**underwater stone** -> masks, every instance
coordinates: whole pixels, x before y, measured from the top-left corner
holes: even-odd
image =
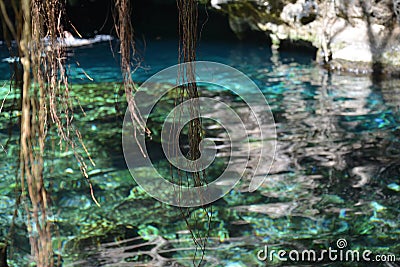
[[[64,172],[69,174],[73,174],[74,172],[72,168],[67,168],[67,170],[66,168]]]
[[[392,183],[387,186],[388,188],[397,192],[400,192],[400,185],[399,185],[395,183]]]
[[[377,201],[372,201],[370,204],[370,206],[375,210],[373,211],[380,212],[386,209],[386,207],[376,202]]]

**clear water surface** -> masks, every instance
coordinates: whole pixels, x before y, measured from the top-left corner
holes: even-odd
[[[273,53],[266,46],[248,43],[202,42],[199,46],[198,59],[224,63],[243,71],[261,88],[272,109],[277,127],[278,147],[274,163],[266,182],[254,193],[246,192],[248,182],[244,181],[222,199],[214,204],[212,228],[203,266],[263,266],[268,262],[257,260],[257,252],[266,245],[271,249],[299,250],[336,248],[336,241],[341,238],[346,239],[348,249],[372,251],[373,255],[394,253],[400,258],[400,161],[399,80],[391,79],[373,83],[368,77],[331,74],[315,65],[310,55],[299,52]],[[122,156],[121,141],[122,116],[126,108],[119,83],[120,75],[115,43],[102,43],[69,51],[69,78],[73,87],[72,93],[85,112],[86,116],[77,108],[75,120],[97,165],[90,169],[91,180],[95,187],[95,194],[102,205],[99,209],[91,199],[88,187],[71,153],[59,150],[48,156],[46,177],[51,183],[55,229],[58,234],[54,245],[58,254],[62,256],[63,266],[191,266],[195,249],[185,223],[178,209],[161,204],[150,197],[137,186],[127,170]],[[14,207],[15,157],[17,150],[17,137],[8,140],[9,117],[19,117],[11,105],[15,96],[13,92],[8,95],[1,118],[0,141],[8,147],[1,155],[0,190],[0,213],[1,237],[5,238],[10,225]],[[175,41],[160,40],[149,42],[137,52],[142,62],[133,76],[136,82],[141,83],[161,69],[176,64],[177,48]],[[14,243],[10,252],[10,265],[15,266],[30,259],[23,217],[17,217]],[[148,145],[161,172],[168,173],[169,167],[161,155],[157,128],[171,102],[166,100],[154,114],[152,127],[155,137]],[[202,88],[202,94],[217,97],[225,101],[241,114],[246,114],[246,106],[228,92],[213,88]],[[328,260],[310,265],[364,266],[365,262],[331,262]],[[226,158],[220,156],[209,175],[217,174],[224,166]],[[0,80],[6,80],[9,75],[8,63],[0,62]],[[2,98],[9,92],[5,81],[0,89]],[[0,58],[7,57],[5,46],[0,46]],[[288,265],[276,259],[269,264]],[[19,133],[15,124],[11,124],[15,136]],[[57,142],[57,136],[52,132],[49,139]],[[199,214],[201,228],[205,221]],[[305,265],[294,261],[293,265]]]

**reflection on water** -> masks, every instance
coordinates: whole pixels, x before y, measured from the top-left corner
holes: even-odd
[[[249,180],[245,179],[221,200],[215,203],[213,228],[205,260],[207,266],[252,266],[263,265],[256,257],[256,252],[266,244],[276,249],[325,249],[339,238],[346,238],[350,249],[369,249],[375,253],[399,253],[400,186],[399,91],[400,80],[392,80],[374,84],[368,77],[345,76],[330,74],[314,65],[305,57],[294,58],[291,54],[272,54],[266,49],[257,45],[210,43],[200,46],[201,59],[218,61],[235,67],[249,75],[264,93],[273,111],[278,135],[277,152],[270,174],[259,190],[248,193]],[[62,237],[61,248],[66,266],[137,266],[190,266],[194,248],[179,211],[152,199],[136,186],[124,167],[120,145],[121,113],[115,113],[114,94],[119,90],[117,85],[103,83],[95,86],[82,85],[76,89],[76,96],[85,91],[87,97],[80,100],[88,116],[77,115],[76,121],[85,126],[81,128],[98,168],[91,178],[103,208],[99,209],[91,202],[87,187],[70,155],[60,154],[60,158],[51,163],[56,167],[51,176],[61,181],[53,190],[55,220]],[[101,81],[116,81],[119,70],[112,57],[106,57],[107,46],[100,46],[74,51],[87,73]],[[155,72],[175,62],[175,46],[169,42],[149,44],[142,66],[134,76],[142,81]],[[3,210],[13,205],[13,191],[9,185],[15,171],[15,163],[12,158],[13,148],[11,144],[0,175],[2,195],[0,205]],[[234,95],[216,88],[210,88],[202,94],[227,102],[245,120],[252,121],[247,107]],[[225,159],[229,149],[225,145],[227,135],[212,125],[208,125],[208,133],[218,141],[220,159]],[[1,143],[6,140],[7,117],[1,117]],[[2,213],[0,223],[6,227],[10,221],[10,214]],[[167,162],[158,160],[159,170],[168,173],[169,169]],[[79,81],[78,69],[71,64],[71,77]],[[151,118],[157,124],[165,115],[163,110]],[[149,149],[160,150],[156,136]],[[16,253],[27,253],[20,244],[16,244]],[[214,165],[212,173],[225,166],[219,162]],[[24,223],[21,218],[17,223],[23,236]],[[254,164],[250,156],[249,173]],[[1,96],[8,92],[2,87]],[[120,103],[122,111],[126,108]]]

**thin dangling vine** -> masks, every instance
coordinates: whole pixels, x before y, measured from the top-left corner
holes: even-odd
[[[198,87],[196,82],[195,67],[196,55],[198,17],[198,4],[196,0],[177,0],[177,4],[179,20],[179,36],[178,63],[188,63],[180,66],[178,77],[178,83],[182,85],[178,87],[178,98],[175,104],[182,103],[186,98],[191,100],[190,115],[191,120],[188,124],[188,129],[189,151],[187,156],[189,160],[194,161],[200,157],[200,143],[203,138],[203,131],[199,104],[197,100],[199,96]],[[197,222],[201,219],[196,215],[196,208],[180,208],[181,212],[190,231],[197,250],[201,249],[201,255],[199,259],[196,258],[196,253],[193,260],[194,265],[200,265],[203,260],[210,228],[212,216],[212,206],[203,205],[201,208],[202,218],[206,218],[205,229],[201,229],[199,225],[205,224]],[[195,187],[199,187],[206,184],[206,172],[203,170],[187,173],[178,171],[179,184],[183,185],[183,176],[186,176],[190,184]],[[194,166],[197,171],[199,166]]]
[[[86,171],[87,167],[85,159],[78,150],[83,149],[92,165],[94,164],[83,142],[79,130],[75,128],[72,122],[74,117],[72,100],[70,96],[70,89],[65,66],[65,58],[62,40],[63,28],[62,23],[65,16],[65,1],[55,0],[30,0],[12,1],[12,11],[14,16],[9,16],[4,1],[0,0],[0,10],[2,14],[2,22],[6,40],[11,38],[17,41],[17,50],[15,54],[19,56],[22,69],[22,78],[18,74],[18,65],[14,68],[17,72],[14,76],[16,80],[13,84],[20,92],[21,106],[20,126],[19,179],[16,210],[14,217],[18,214],[18,202],[23,205],[26,215],[26,222],[33,259],[37,267],[48,267],[54,266],[52,231],[54,230],[54,226],[50,219],[52,215],[51,206],[51,199],[48,185],[51,181],[46,180],[45,173],[46,167],[44,163],[47,146],[47,136],[50,129],[55,129],[59,137],[60,149],[71,149],[79,164],[81,170],[88,182],[94,202],[99,205],[94,195],[93,189]],[[9,49],[14,55],[10,40],[8,40]],[[10,17],[15,17],[15,23],[10,23]]]
[[[132,78],[132,65],[131,61],[134,57],[135,51],[135,47],[134,32],[131,20],[131,11],[130,0],[116,0],[115,5],[114,19],[116,32],[120,42],[121,64],[121,69],[123,77],[123,82],[125,94],[132,122],[135,127],[134,137],[137,142],[137,136],[138,131],[150,135],[150,130],[146,126],[144,121],[137,109],[136,104],[134,100],[133,95],[136,90],[136,86]],[[143,155],[145,155],[142,147],[137,143]]]

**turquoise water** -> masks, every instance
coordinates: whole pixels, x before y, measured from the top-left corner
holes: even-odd
[[[371,250],[373,255],[394,253],[400,258],[400,160],[399,81],[394,79],[374,83],[367,77],[330,74],[313,63],[312,56],[301,52],[273,53],[262,44],[207,42],[200,44],[198,58],[227,64],[244,72],[259,86],[271,106],[277,127],[278,143],[274,164],[265,183],[254,193],[246,192],[248,181],[244,180],[222,199],[214,203],[212,229],[204,260],[204,266],[262,266],[267,263],[257,259],[257,252],[266,245],[271,249],[299,250],[336,248],[336,241],[341,238],[347,241],[347,248],[360,251]],[[122,116],[126,108],[118,81],[120,76],[114,43],[103,43],[69,51],[69,76],[73,86],[73,94],[78,96],[87,116],[76,110],[76,120],[96,165],[89,170],[96,196],[103,207],[98,208],[91,199],[87,184],[79,173],[79,168],[70,153],[52,152],[46,164],[53,169],[45,174],[51,180],[54,220],[58,234],[55,250],[62,256],[65,266],[159,266],[191,266],[195,248],[179,210],[155,201],[136,185],[126,168],[121,147]],[[177,62],[176,42],[165,40],[149,42],[137,52],[142,59],[140,66],[134,74],[134,80],[140,83],[158,71]],[[14,203],[13,185],[15,169],[16,137],[10,141],[6,154],[2,154],[1,176],[0,223],[4,229],[8,229]],[[161,153],[157,133],[159,123],[165,116],[164,110],[173,106],[167,99],[151,118],[154,136],[148,147],[156,164],[161,172],[168,173],[169,168]],[[10,264],[27,261],[28,249],[24,221],[22,217],[16,220],[15,240],[12,247]],[[239,112],[246,114],[246,106],[231,93],[214,88],[202,88],[201,94],[221,98]],[[3,145],[8,137],[7,130],[8,118],[14,116],[10,104],[6,104],[1,120],[0,140]],[[326,259],[318,265],[333,266],[364,266],[366,262],[331,262]],[[224,166],[226,159],[222,155],[212,167],[211,173],[218,173]],[[7,79],[8,65],[0,62],[0,80]],[[275,258],[273,264],[288,266]],[[0,90],[3,97],[7,92],[7,87]],[[1,47],[1,56],[5,55],[5,48]],[[4,230],[0,236],[5,237],[8,230]],[[11,93],[6,103],[12,102]]]

